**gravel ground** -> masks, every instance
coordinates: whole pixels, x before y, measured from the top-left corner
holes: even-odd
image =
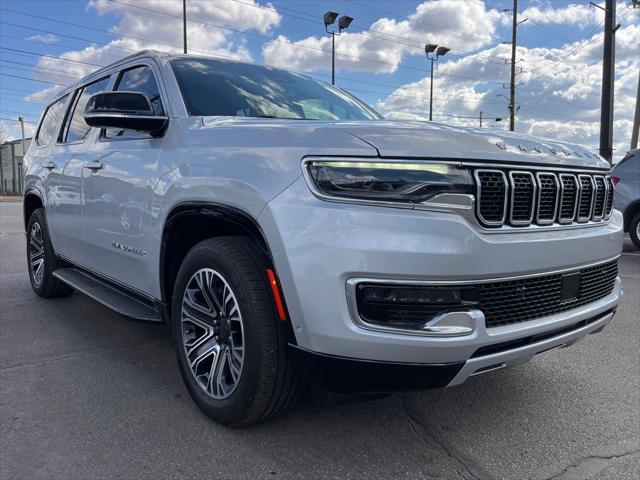
[[[626,294],[614,320],[604,332],[589,337],[571,348],[556,350],[525,365],[476,377],[460,387],[390,397],[380,400],[319,408],[308,402],[281,419],[247,429],[231,430],[210,422],[189,398],[179,375],[168,331],[161,326],[130,322],[80,294],[59,300],[42,300],[31,292],[26,269],[20,203],[1,203],[0,212],[0,479],[312,478],[571,479],[636,479],[640,477],[640,257],[627,240],[620,266]]]

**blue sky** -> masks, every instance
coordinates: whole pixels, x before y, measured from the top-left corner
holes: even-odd
[[[512,0],[275,0],[268,2],[253,0],[188,0],[190,48],[196,53],[221,55],[305,71],[324,80],[330,80],[330,38],[325,34],[321,19],[324,12],[330,9],[355,19],[348,31],[337,39],[338,84],[374,106],[388,117],[426,119],[428,104],[428,64],[422,49],[423,43],[437,43],[451,48],[451,52],[438,62],[435,75],[434,120],[475,125],[480,111],[487,120],[484,125],[505,129],[506,122],[498,123],[490,119],[508,117],[505,85],[508,81],[510,44],[511,14]],[[172,51],[181,49],[181,0],[1,0],[0,7],[0,122],[9,138],[18,135],[15,117],[22,112],[29,122],[36,122],[44,101],[62,86],[98,67],[146,46]],[[602,13],[586,1],[544,0],[519,0],[520,20],[528,19],[519,28],[518,43],[519,73],[517,131],[565,140],[597,147],[602,46]],[[618,18],[622,26],[618,32],[616,124],[614,142],[620,155],[628,147],[640,58],[640,9],[630,9],[628,0],[618,2]]]

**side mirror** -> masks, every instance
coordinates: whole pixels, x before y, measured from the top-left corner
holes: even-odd
[[[168,116],[155,116],[152,106],[146,95],[138,92],[119,92],[103,92],[91,96],[87,102],[84,114],[84,120],[90,127],[128,129],[150,133],[153,136],[160,136],[164,131],[168,122]]]

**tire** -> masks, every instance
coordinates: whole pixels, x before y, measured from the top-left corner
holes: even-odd
[[[640,224],[640,213],[637,213],[632,219],[629,225],[629,231],[630,237],[632,241],[636,248],[640,250],[640,230],[639,232]]]
[[[286,412],[296,403],[302,392],[301,383],[294,374],[292,362],[287,352],[285,324],[279,319],[268,282],[267,269],[269,265],[265,257],[248,237],[237,236],[213,238],[200,242],[189,251],[178,272],[173,293],[172,318],[176,352],[181,375],[192,398],[203,412],[218,423],[232,427],[244,426],[263,421]]]
[[[54,298],[69,296],[73,291],[69,286],[53,276],[53,272],[60,266],[52,246],[47,225],[44,208],[38,208],[32,214],[29,220],[27,230],[27,255],[28,269],[31,285],[35,293],[41,297],[46,298]]]

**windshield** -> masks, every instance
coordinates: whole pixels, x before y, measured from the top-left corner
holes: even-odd
[[[189,115],[200,116],[233,116],[317,120],[349,120],[378,119],[382,118],[372,109],[346,92],[318,80],[294,73],[274,68],[206,58],[181,58],[172,60],[171,64],[182,94]]]

